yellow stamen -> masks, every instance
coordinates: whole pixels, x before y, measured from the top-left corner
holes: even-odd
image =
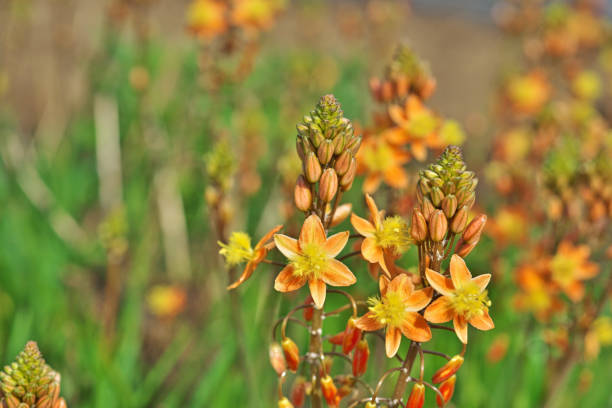
[[[437,126],[437,121],[435,117],[429,111],[418,112],[412,113],[410,117],[408,127],[408,132],[414,137],[423,138],[433,133]]]
[[[463,316],[468,320],[472,318],[483,314],[487,311],[491,304],[491,302],[488,298],[487,291],[481,291],[479,287],[474,283],[470,281],[455,290],[454,294],[451,298],[451,304],[456,314]]]
[[[409,247],[411,240],[410,238],[409,227],[406,221],[402,218],[398,216],[391,217],[388,217],[384,219],[380,228],[375,233],[376,242],[378,246],[387,249],[392,249],[398,255],[406,251]]]
[[[368,299],[369,309],[374,315],[375,319],[382,324],[387,325],[390,327],[399,327],[403,322],[407,312],[403,296],[400,292],[394,291],[389,291],[381,298],[372,297]]]
[[[387,168],[394,163],[394,158],[392,150],[388,145],[384,144],[379,144],[375,146],[368,146],[363,152],[363,161],[366,166],[370,171],[375,172],[384,172]]]
[[[551,267],[553,279],[560,284],[564,286],[571,284],[574,279],[575,273],[579,266],[579,261],[575,257],[571,257],[563,254],[558,254],[554,256],[551,262]]]
[[[319,278],[322,271],[326,268],[329,258],[320,245],[313,243],[308,243],[301,250],[301,252],[295,259],[291,260],[291,264],[294,268],[294,274],[297,276],[304,276],[315,279]]]
[[[230,266],[253,260],[255,256],[255,252],[251,246],[251,241],[249,235],[243,232],[233,232],[229,239],[229,243],[225,244],[221,242],[218,242],[222,249],[218,252],[225,257],[226,261]]]

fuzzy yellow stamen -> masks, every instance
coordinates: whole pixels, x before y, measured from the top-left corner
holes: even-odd
[[[373,314],[376,320],[382,324],[387,325],[390,327],[399,327],[403,322],[407,312],[404,300],[400,292],[390,291],[380,298],[372,297],[368,299],[369,309]]]
[[[378,145],[369,147],[363,151],[363,161],[366,166],[370,171],[375,172],[383,172],[388,169],[390,165],[394,164],[394,158],[392,149],[388,145],[384,144],[378,144]]]
[[[579,263],[577,259],[572,257],[567,256],[563,254],[558,254],[554,256],[551,262],[551,266],[552,274],[554,280],[562,285],[569,285],[574,279],[574,275],[576,271],[579,267]]]
[[[295,258],[291,260],[291,264],[294,268],[294,274],[297,276],[304,276],[315,279],[319,278],[321,273],[327,265],[329,258],[326,254],[321,246],[315,243],[310,243],[301,248],[301,253]]]
[[[468,320],[472,318],[483,314],[487,311],[491,304],[486,291],[481,291],[479,287],[473,282],[468,282],[455,290],[454,294],[451,298],[452,307],[456,314],[464,317]]]
[[[429,135],[435,131],[437,125],[437,121],[435,117],[430,112],[425,111],[421,112],[417,112],[412,114],[409,120],[408,131],[412,136],[421,138],[425,137]]]
[[[255,257],[255,253],[251,245],[251,240],[248,234],[241,232],[233,232],[229,239],[229,243],[225,244],[221,242],[217,242],[221,247],[220,254],[225,257],[226,261],[229,265],[236,265],[245,262],[251,261]]]
[[[406,251],[410,244],[410,233],[408,224],[404,219],[398,216],[388,217],[384,219],[380,228],[375,233],[375,237],[377,245],[382,248],[391,249],[398,255]]]

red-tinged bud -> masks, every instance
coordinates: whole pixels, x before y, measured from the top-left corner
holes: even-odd
[[[429,232],[431,240],[435,242],[443,241],[448,229],[448,222],[442,210],[435,210],[432,214],[429,220]]]
[[[424,404],[425,390],[425,386],[421,383],[416,383],[413,387],[407,402],[406,408],[422,408]]]
[[[336,173],[334,169],[328,168],[323,173],[320,180],[319,189],[319,198],[324,202],[331,202],[333,198],[336,194],[338,189],[338,178]]]
[[[325,165],[329,163],[333,156],[335,147],[332,141],[326,138],[319,146],[317,150],[317,154],[319,161],[321,165]]]
[[[285,397],[284,397],[280,399],[278,403],[278,408],[294,408],[293,404]]]
[[[335,345],[341,346],[343,344],[345,335],[345,331],[343,331],[329,338],[329,342]]]
[[[339,157],[335,160],[334,168],[338,176],[343,176],[349,169],[351,162],[352,155],[351,154],[348,150],[345,150],[345,151],[341,153]]]
[[[487,215],[482,214],[474,218],[468,225],[463,233],[462,238],[466,243],[470,244],[479,240],[482,230],[483,230],[487,220]]]
[[[428,229],[427,223],[425,218],[422,212],[415,208],[412,215],[411,230],[411,237],[417,242],[422,242],[427,239]]]
[[[300,210],[305,212],[309,210],[312,204],[312,194],[310,186],[303,175],[300,175],[297,180],[296,185],[294,191],[294,200],[296,207]]]
[[[426,220],[430,219],[431,215],[435,210],[435,208],[431,202],[427,197],[425,197],[422,204],[421,205],[421,210]]]
[[[455,248],[455,253],[461,257],[464,258],[471,253],[471,252],[479,242],[478,240],[470,244],[466,243],[462,238],[458,243],[456,249]]]
[[[467,206],[463,206],[457,210],[451,221],[450,225],[450,229],[453,233],[458,234],[464,231],[467,224],[468,214],[469,210]]]
[[[439,390],[445,400],[442,400],[438,394],[436,397],[437,403],[439,407],[443,407],[447,403],[449,402],[453,395],[455,387],[456,379],[456,375],[453,375],[439,386]]]
[[[307,180],[311,183],[316,183],[321,176],[322,171],[321,166],[317,157],[314,153],[312,152],[307,155],[306,160],[304,163],[304,174]]]
[[[314,311],[313,307],[308,307],[303,309],[303,316],[305,321],[311,321],[313,316]],[[304,304],[314,304],[313,300],[311,296],[312,295],[308,295],[305,300]]]
[[[298,408],[302,407],[305,401],[306,393],[306,379],[302,376],[298,376],[295,380],[292,387],[291,394],[291,400],[294,406]]]
[[[325,399],[328,405],[333,407],[337,406],[338,401],[337,400],[337,389],[332,379],[328,374],[321,379],[321,388]]]
[[[352,156],[351,161],[349,168],[345,174],[341,177],[340,181],[340,185],[343,191],[347,191],[351,186],[354,180],[356,173],[357,164],[356,159]]]
[[[273,342],[269,347],[269,356],[270,362],[272,366],[278,375],[281,375],[286,369],[286,363],[282,348],[277,342]]]
[[[451,219],[454,215],[457,209],[457,200],[455,196],[451,194],[447,195],[442,201],[441,206],[444,213],[448,219]]]
[[[433,375],[432,380],[433,383],[440,383],[446,380],[456,373],[464,362],[464,358],[460,355],[455,355]]]
[[[361,337],[362,331],[355,325],[356,319],[352,317],[348,320],[342,345],[342,350],[344,354],[348,354],[354,349],[358,342]]]
[[[320,371],[320,376],[323,377],[329,374],[331,370],[333,363],[333,361],[331,357],[327,356],[326,355],[322,361],[322,363]]]
[[[289,338],[285,338],[281,344],[283,351],[287,364],[289,370],[296,372],[300,361],[299,350],[296,344]]]
[[[370,353],[369,346],[366,340],[362,339],[358,343],[353,356],[352,369],[353,376],[358,377],[362,376],[367,370],[367,365]]]

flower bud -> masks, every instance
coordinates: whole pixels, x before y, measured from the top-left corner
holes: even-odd
[[[296,139],[296,148],[298,155],[303,162],[305,155],[302,139],[299,137],[297,138]]]
[[[347,136],[340,134],[341,135],[337,135],[333,141],[334,151],[332,152],[336,155],[337,155],[341,154],[344,150],[346,139]]]
[[[487,215],[482,214],[474,218],[468,225],[463,233],[462,238],[465,242],[469,244],[478,241],[480,237],[482,231],[485,225],[487,220]]]
[[[393,88],[391,82],[387,81],[384,81],[381,86],[381,99],[385,102],[387,102],[391,100],[393,96]]]
[[[377,407],[376,403],[372,401],[368,401],[365,405],[365,408],[375,408]]]
[[[291,401],[296,408],[302,407],[305,401],[306,391],[306,379],[302,376],[298,376],[295,380],[292,387],[291,392]]]
[[[287,364],[289,370],[296,372],[300,361],[299,350],[297,346],[291,339],[287,337],[283,340],[281,344],[283,351]]]
[[[311,321],[314,313],[314,311],[313,307],[308,307],[303,309],[303,316],[305,321]],[[304,304],[314,304],[313,300],[311,296],[312,295],[308,295],[305,300]]]
[[[332,141],[326,138],[319,146],[317,152],[318,159],[321,165],[325,165],[329,163],[333,156],[334,152],[334,146]]]
[[[278,408],[294,408],[294,407],[290,401],[285,397],[281,398],[278,403]]]
[[[443,407],[451,399],[454,392],[456,380],[456,375],[453,375],[439,386],[440,392],[444,399],[443,402],[438,394],[436,397],[437,403],[439,407]]]
[[[307,156],[304,165],[304,173],[307,180],[311,183],[316,183],[319,179],[321,175],[322,171],[321,166],[317,157],[314,153],[310,152]]]
[[[455,214],[452,219],[450,225],[450,229],[453,233],[457,234],[462,233],[465,228],[467,223],[469,208],[463,205]]]
[[[349,168],[345,174],[341,177],[340,181],[340,185],[342,189],[342,191],[346,191],[350,189],[354,180],[356,174],[356,170],[357,164],[356,159],[352,156],[351,161]]]
[[[375,77],[371,77],[369,81],[369,87],[373,98],[379,102],[381,102],[381,96],[380,94],[381,84],[379,79]]]
[[[457,200],[455,196],[451,194],[447,196],[442,200],[441,207],[447,219],[451,219],[454,215],[457,209]]]
[[[463,363],[465,359],[460,355],[454,355],[448,362],[435,372],[432,378],[432,382],[437,384],[447,380],[448,379],[457,372]]]
[[[436,186],[433,186],[430,194],[431,200],[434,206],[436,207],[440,207],[441,203],[444,198],[444,194],[440,188]]]
[[[272,342],[269,347],[269,359],[272,366],[278,375],[281,375],[286,369],[286,363],[282,348],[277,342]]]
[[[336,407],[338,403],[337,398],[337,389],[332,379],[329,375],[325,375],[321,380],[321,388],[325,399],[328,405],[333,406],[331,407]]]
[[[339,176],[343,176],[349,169],[351,162],[352,155],[349,151],[345,151],[340,154],[340,155],[336,160],[334,167],[335,170],[338,175]]]
[[[421,206],[421,210],[426,220],[430,219],[431,216],[435,209],[435,208],[431,202],[427,197],[425,197]]]
[[[347,321],[347,326],[345,330],[345,334],[342,345],[342,350],[344,354],[348,354],[354,349],[358,342],[361,336],[362,331],[355,325],[356,319],[352,317]]]
[[[411,237],[417,242],[424,242],[427,238],[428,228],[426,220],[424,216],[421,211],[415,208],[412,215],[411,232]]]
[[[345,147],[346,150],[350,151],[353,156],[357,153],[361,145],[362,139],[361,137],[355,137],[349,141]]]
[[[366,372],[367,368],[367,364],[369,357],[370,352],[369,350],[369,346],[366,340],[362,339],[358,343],[353,356],[352,366],[352,370],[353,376],[358,377],[362,376]]]
[[[413,387],[407,402],[406,408],[422,408],[424,404],[425,386],[421,383],[415,383]]]
[[[479,241],[477,240],[474,242],[470,244],[466,243],[462,238],[458,243],[455,252],[458,255],[463,258],[467,256],[475,247],[478,243]]]
[[[347,218],[351,214],[352,208],[352,204],[348,203],[346,203],[337,207],[332,219],[330,226],[331,227],[337,226],[338,225]]]
[[[446,218],[444,214],[441,210],[435,210],[432,214],[429,221],[429,230],[431,241],[438,242],[443,240],[447,232],[448,228],[448,223]]]
[[[407,95],[409,90],[409,85],[410,85],[408,80],[407,77],[402,75],[396,78],[395,81],[396,95],[401,98]]]
[[[331,202],[333,198],[336,194],[338,189],[338,178],[334,170],[328,167],[323,173],[320,180],[319,187],[319,197],[322,201],[327,202]]]
[[[297,179],[296,185],[294,191],[294,200],[296,207],[300,210],[305,212],[309,210],[312,204],[312,194],[310,186],[302,174]]]

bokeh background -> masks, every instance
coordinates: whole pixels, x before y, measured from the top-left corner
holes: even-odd
[[[62,392],[71,407],[274,407],[276,377],[268,362],[267,351],[272,323],[298,298],[278,295],[271,288],[274,271],[263,268],[238,291],[243,323],[239,329],[226,291],[227,271],[218,254],[217,238],[206,202],[206,159],[216,141],[226,137],[239,163],[238,190],[231,214],[231,227],[257,235],[283,220],[282,207],[292,190],[285,187],[287,156],[294,155],[295,125],[323,94],[332,93],[341,101],[346,116],[367,127],[374,104],[368,88],[369,77],[380,74],[399,42],[409,44],[430,66],[438,87],[429,104],[437,111],[460,122],[466,131],[465,159],[477,173],[487,164],[495,130],[493,114],[500,78],[519,64],[521,44],[493,23],[490,0],[444,1],[291,1],[248,45],[249,59],[241,77],[224,83],[201,74],[202,66],[214,65],[221,72],[239,72],[245,51],[232,56],[205,46],[185,27],[189,0],[115,2],[98,0],[2,0],[0,10],[0,362],[9,364],[29,338],[37,341],[49,364],[62,373]],[[452,404],[459,407],[537,407],[546,377],[546,348],[541,338],[524,328],[534,324],[531,316],[515,310],[510,299],[513,283],[507,276],[490,289],[496,331],[470,334],[470,348]],[[566,394],[561,406],[612,407],[609,382],[612,355],[605,350],[588,366],[595,379],[593,386]],[[490,271],[487,254],[493,245],[487,237],[471,257],[474,274]],[[491,345],[500,340],[509,347],[499,360],[487,357]],[[579,390],[584,378],[579,368],[571,376],[568,389]],[[326,321],[331,333],[342,329],[343,321]],[[373,281],[359,290],[365,298],[376,288]],[[350,197],[354,203],[361,203],[358,185]],[[250,359],[251,374],[244,372],[243,357]],[[440,347],[457,348],[456,340],[449,339]]]

